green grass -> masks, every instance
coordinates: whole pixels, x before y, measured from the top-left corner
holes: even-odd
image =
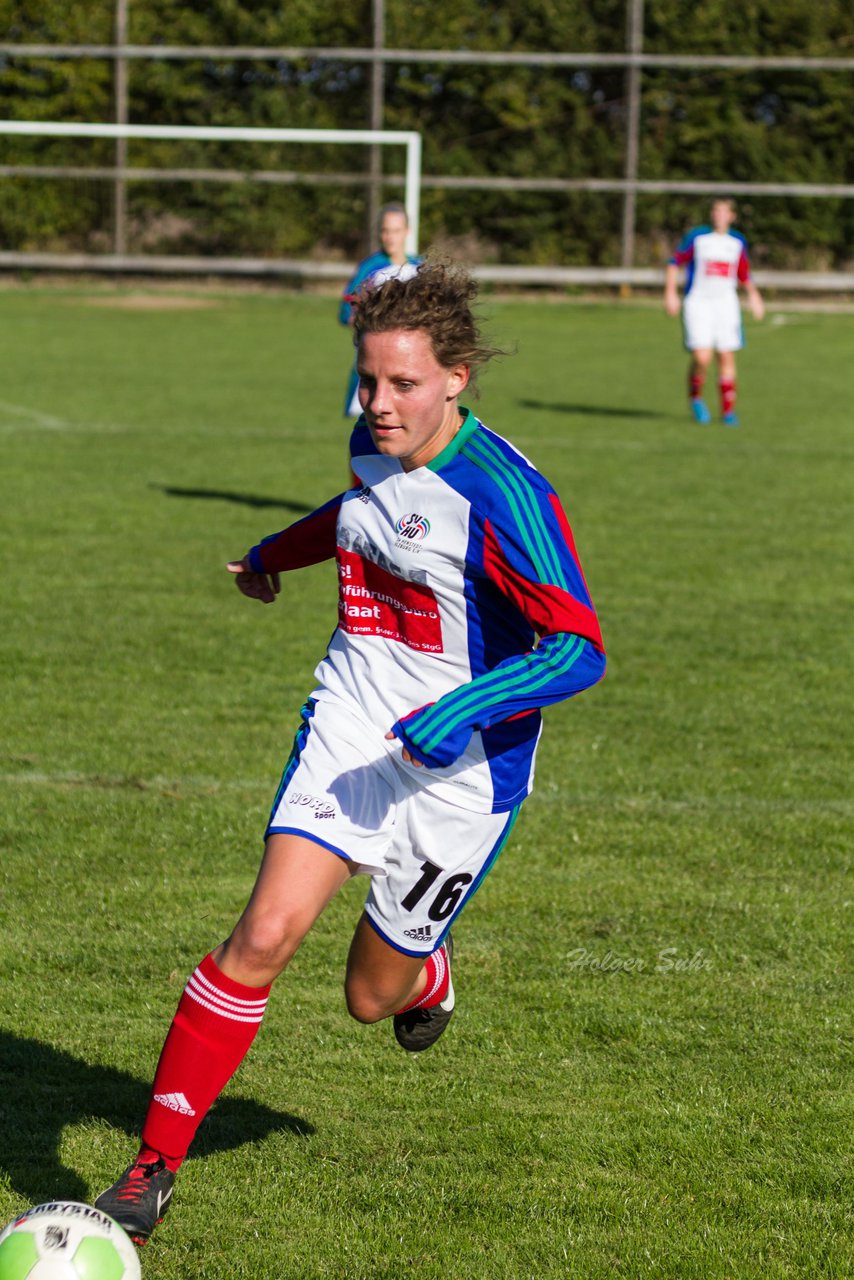
[[[142,1259],[150,1280],[349,1280],[646,1277],[735,1280],[850,1275],[850,989],[845,983],[851,835],[850,544],[854,315],[795,314],[752,325],[740,362],[742,431],[688,423],[678,325],[646,306],[490,303],[492,335],[518,352],[485,373],[479,413],[532,457],[564,496],[610,652],[609,676],[597,689],[547,713],[536,787],[510,844],[457,930],[459,1011],[447,1037],[423,1059],[403,1055],[384,1026],[364,1028],[347,1019],[341,992],[344,960],[365,887],[353,884],[331,905],[280,984],[253,1050],[203,1130],[180,1178],[176,1206]],[[111,308],[121,290],[37,287],[1,292],[0,477],[3,570],[0,804],[0,1222],[31,1201],[94,1197],[132,1153],[159,1047],[188,971],[230,928],[253,882],[266,814],[313,670],[335,621],[335,573],[329,564],[292,575],[276,608],[261,609],[237,595],[223,563],[344,486],[346,428],[339,415],[350,352],[330,298],[204,293],[200,310]]]

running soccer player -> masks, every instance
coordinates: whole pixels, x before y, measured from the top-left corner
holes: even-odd
[[[339,310],[339,323],[352,327],[361,289],[378,287],[386,280],[395,276],[405,280],[413,275],[421,258],[407,254],[405,246],[409,225],[408,216],[404,205],[398,202],[391,202],[383,206],[380,215],[379,230],[381,249],[362,261],[344,289]],[[358,395],[359,382],[354,363],[347,386],[344,409],[345,417],[359,417],[361,410]]]
[[[711,412],[702,397],[705,380],[715,354],[717,359],[722,420],[727,426],[736,427],[740,424],[736,412],[736,352],[744,345],[737,285],[744,285],[753,317],[758,321],[764,317],[764,303],[751,278],[745,237],[731,228],[736,218],[735,203],[729,199],[715,199],[711,207],[711,226],[695,227],[687,233],[666,267],[664,300],[668,315],[677,316],[680,310],[677,282],[680,267],[687,269],[682,309],[685,347],[692,353],[689,374],[689,399],[694,420],[702,425],[711,422]]]
[[[160,1056],[137,1157],[96,1203],[142,1245],[167,1211],[175,1177],[199,1124],[246,1054],[262,1021],[272,985],[332,897],[356,873],[371,877],[367,898],[350,946],[344,986],[349,1013],[362,1024],[392,1017],[395,1037],[407,1052],[425,1051],[446,1029],[455,1009],[450,930],[504,847],[531,786],[543,707],[579,693],[600,679],[605,665],[600,632],[560,500],[530,461],[458,403],[474,372],[496,353],[482,341],[471,306],[477,288],[461,266],[427,263],[408,281],[393,279],[364,296],[354,321],[363,416],[353,431],[351,453],[359,484],[227,565],[243,595],[269,604],[277,599],[281,573],[335,557],[339,583],[339,623],[321,662],[273,803],[261,867],[248,904],[230,936],[199,963],[184,991]]]

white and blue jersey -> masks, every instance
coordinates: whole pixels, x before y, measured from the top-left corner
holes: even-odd
[[[728,296],[736,296],[739,283],[745,284],[750,276],[747,242],[741,234],[733,230],[721,233],[707,226],[694,228],[686,234],[670,261],[674,265],[686,267],[684,297],[692,295],[710,300]]]
[[[686,272],[682,312],[685,345],[688,350],[708,349],[723,352],[740,351],[744,340],[737,286],[748,283],[750,272],[746,239],[737,231],[717,232],[706,225],[689,231],[670,261],[672,265],[683,266]]]
[[[575,550],[569,525],[553,488],[513,446],[464,410],[463,426],[442,453],[426,465],[406,473],[398,460],[378,453],[363,419],[355,427],[351,443],[352,466],[360,484],[251,550],[250,565],[259,573],[286,570],[336,557],[339,579],[339,623],[316,673],[318,696],[329,695],[384,732],[391,728],[429,772],[409,766],[421,784],[452,804],[483,813],[503,813],[517,806],[531,788],[543,706],[565,699],[600,680],[605,664],[600,631]]]

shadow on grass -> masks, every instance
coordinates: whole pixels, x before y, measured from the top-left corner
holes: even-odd
[[[8,1175],[12,1189],[33,1204],[57,1198],[86,1202],[91,1190],[78,1173],[61,1164],[59,1145],[64,1126],[98,1119],[129,1134],[127,1160],[131,1159],[149,1098],[150,1084],[122,1071],[83,1060],[43,1042],[0,1032],[0,1168]],[[203,1124],[193,1148],[194,1157],[227,1150],[283,1130],[301,1137],[315,1132],[311,1123],[286,1113],[278,1112],[247,1098],[224,1096]]]
[[[558,412],[578,416],[592,416],[643,419],[660,419],[669,415],[646,409],[547,401],[536,399],[523,398],[517,402],[521,408]]]
[[[173,497],[226,501],[243,505],[258,509],[267,508],[281,509],[301,514],[309,513],[314,510],[314,506],[286,499],[271,498],[225,490],[175,487],[151,483],[150,487]]]

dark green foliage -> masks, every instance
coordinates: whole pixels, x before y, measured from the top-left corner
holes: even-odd
[[[545,179],[621,178],[625,165],[626,79],[622,69],[473,66],[415,60],[386,66],[383,123],[392,129],[417,129],[424,135],[424,174]],[[640,177],[707,181],[845,183],[854,169],[852,78],[835,71],[652,69],[642,75]],[[147,183],[129,184],[129,250],[137,252],[190,252],[268,256],[356,256],[364,247],[365,186]],[[129,61],[129,113],[132,122],[299,127],[365,127],[370,123],[370,64],[311,54],[300,59]],[[424,188],[421,242],[455,242],[470,257],[487,261],[612,265],[619,260],[621,198],[593,193],[453,192]],[[626,48],[626,0],[541,0],[497,6],[474,0],[439,6],[420,0],[386,0],[386,42],[389,48],[497,51],[620,52]],[[646,0],[643,48],[656,53],[846,56],[854,46],[845,0],[747,0],[736,6],[719,0]],[[372,0],[345,5],[328,0],[270,3],[130,0],[128,40],[136,44],[336,48],[372,44]],[[9,249],[103,249],[109,244],[111,187],[92,181],[2,179],[0,238]],[[742,202],[741,222],[761,266],[828,270],[846,267],[854,230],[850,200],[754,197]],[[114,116],[112,64],[106,60],[61,60],[0,58],[0,115],[17,118],[110,121]],[[131,166],[364,173],[369,163],[366,148],[135,142],[128,147]],[[111,4],[0,0],[0,26],[14,42],[111,42]],[[640,197],[638,204],[637,262],[660,264],[677,234],[706,215],[704,198]],[[110,142],[3,139],[5,163],[111,165],[115,148]],[[384,154],[388,199],[402,194],[400,154]]]

